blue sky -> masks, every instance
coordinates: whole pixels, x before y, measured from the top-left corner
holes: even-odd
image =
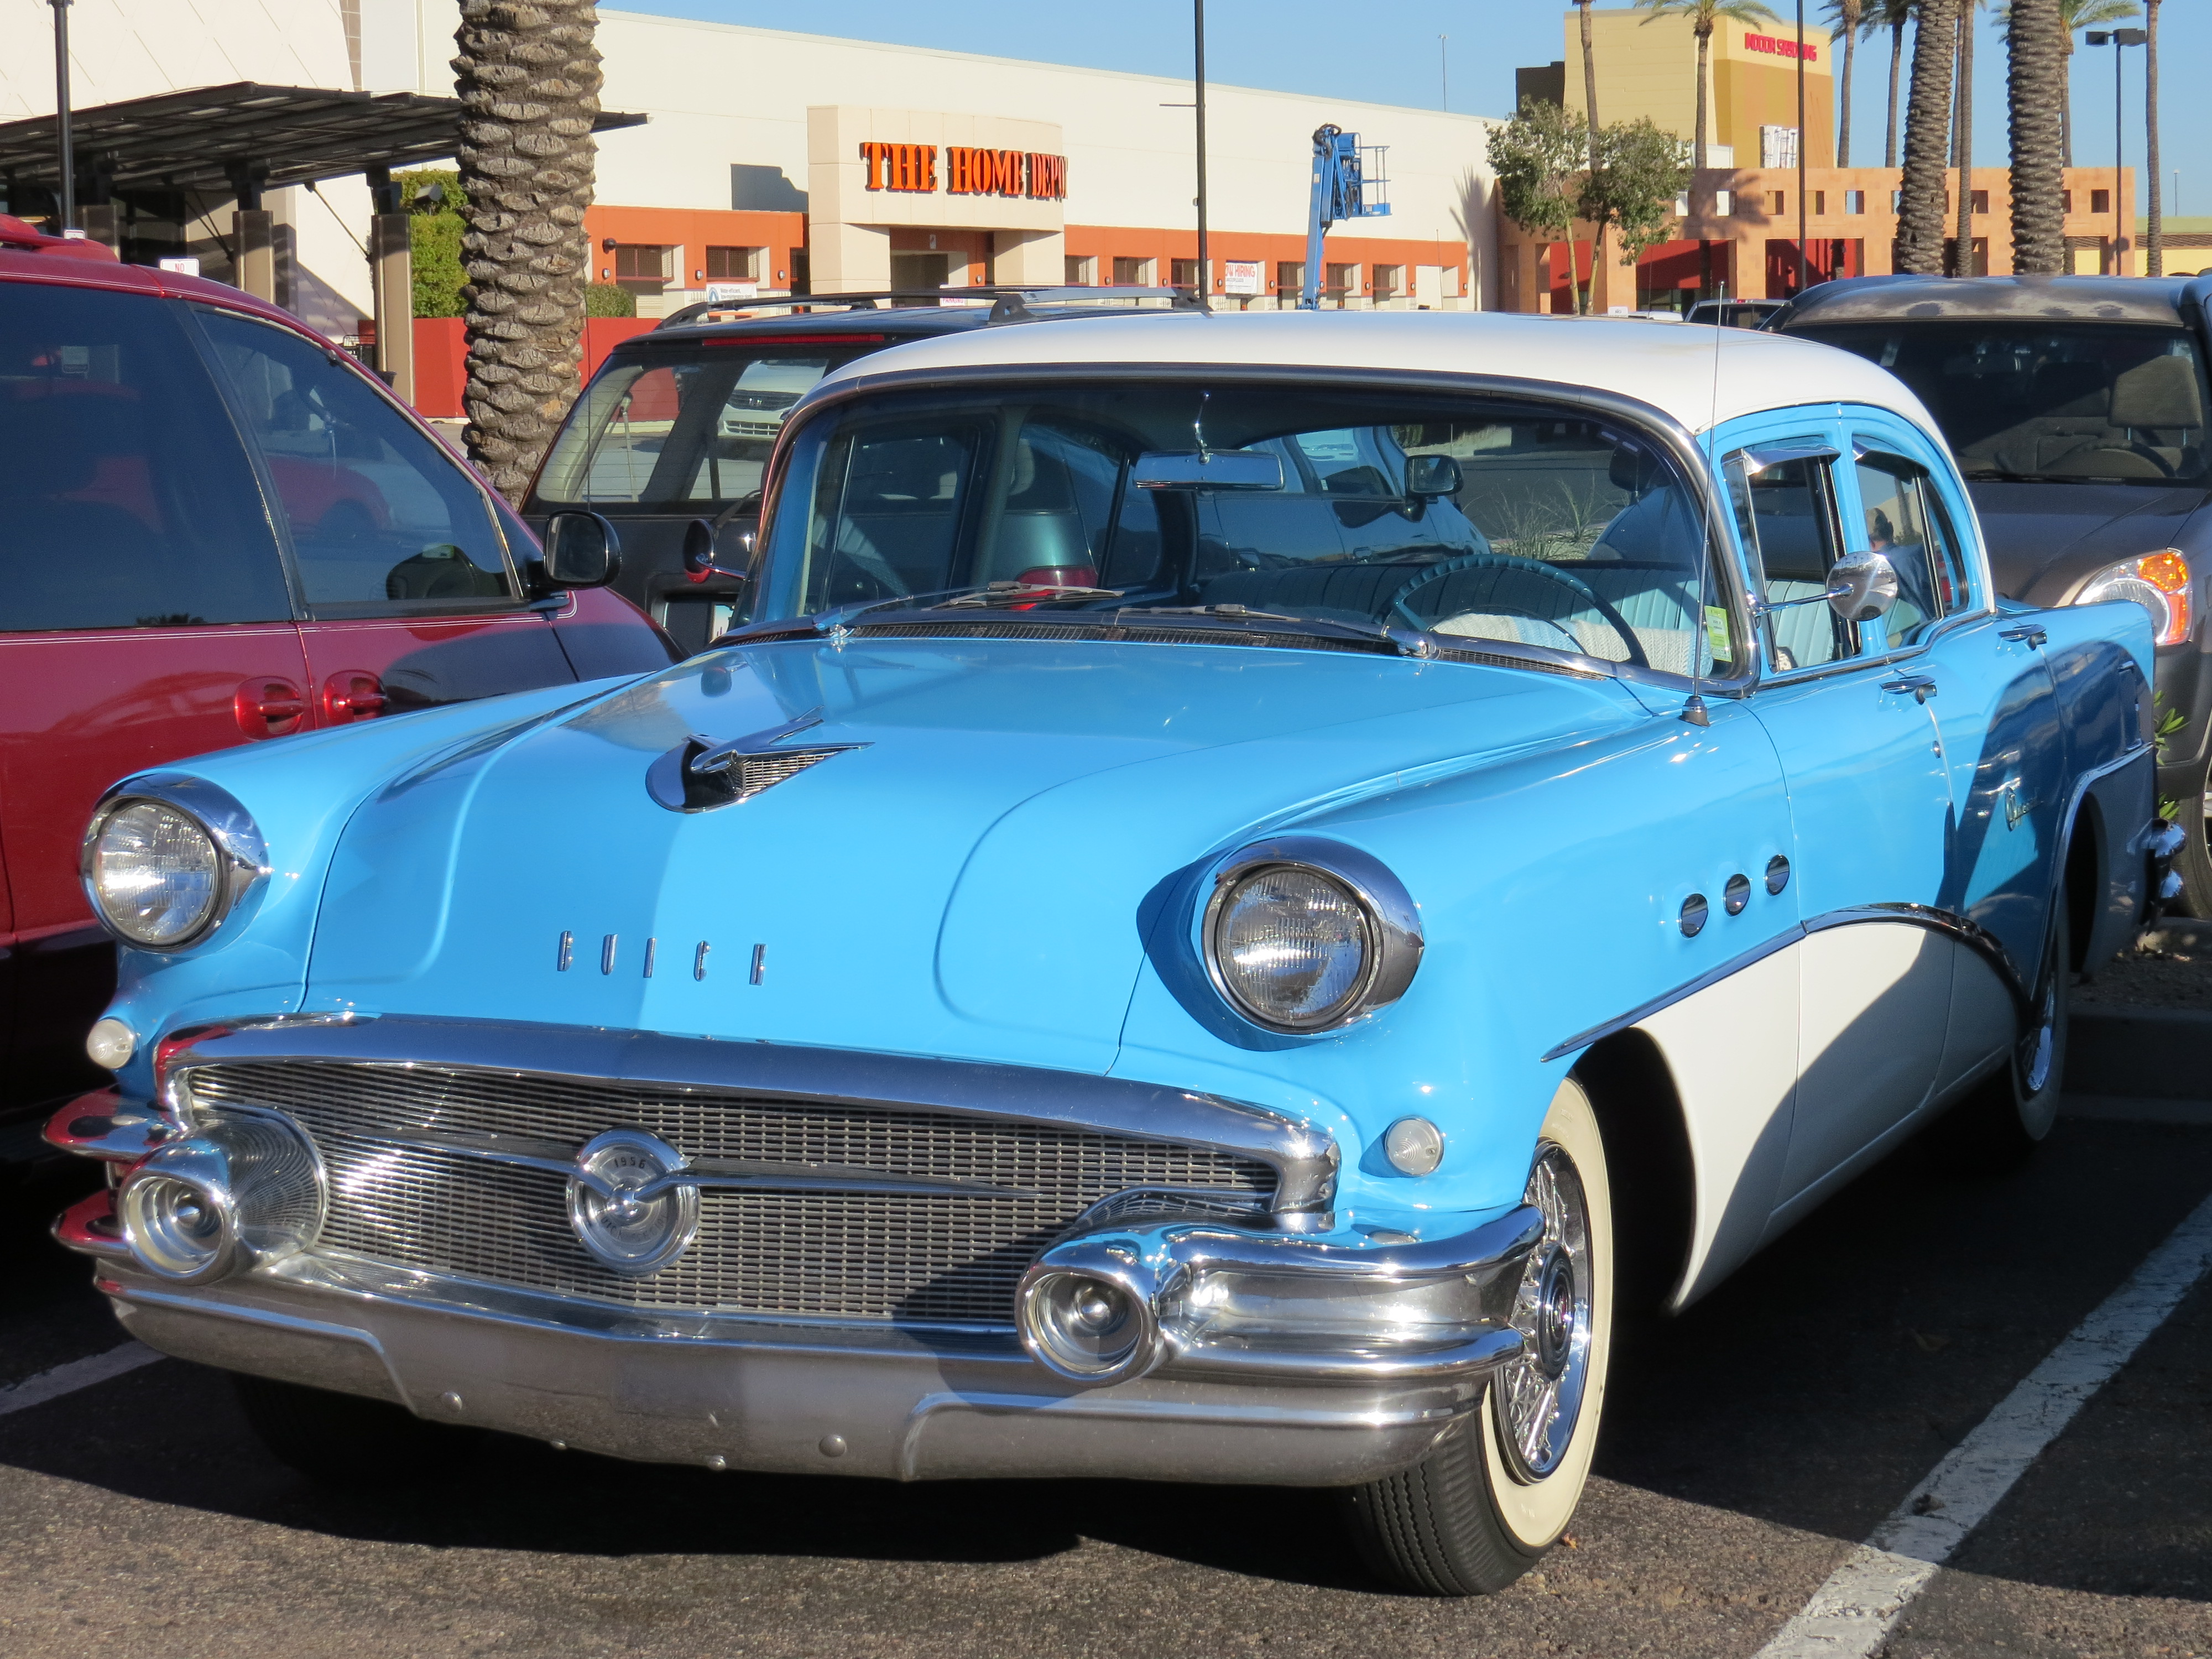
[[[1215,0],[1208,8],[1209,72],[1215,81],[1370,101],[1437,108],[1444,94],[1438,35],[1448,35],[1449,108],[1464,112],[1509,114],[1515,66],[1549,62],[1563,53],[1562,9],[1516,0],[1389,0],[1353,8],[1298,0]],[[917,7],[909,0],[840,0],[836,6],[794,7],[786,0],[606,0],[607,8],[1170,76],[1188,75],[1191,63],[1188,0],[1115,0],[1100,7]],[[2212,63],[2212,7],[2166,4],[2160,18],[2165,108],[2162,126],[2171,206],[2172,167],[2180,166],[2179,212],[2212,215],[2212,101],[2203,98],[2191,68]],[[2112,47],[2076,51],[2073,94],[2077,166],[2111,166],[2113,150]],[[1984,13],[1977,48],[1975,158],[1979,166],[2002,165],[2007,156],[2003,51]],[[1887,40],[1862,43],[1854,106],[1854,161],[1878,164],[1886,117]],[[2140,169],[2143,153],[2141,48],[2125,52],[2128,160]]]

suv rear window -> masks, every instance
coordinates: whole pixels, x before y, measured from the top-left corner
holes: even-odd
[[[1789,332],[1855,352],[1896,373],[1928,405],[1970,478],[2149,483],[2205,479],[2206,376],[2194,339],[2186,331],[2148,325],[1950,319],[1790,328]]]
[[[865,353],[865,347],[762,341],[702,342],[693,356],[657,353],[611,363],[594,380],[564,423],[533,492],[531,509],[574,505],[694,510],[735,501],[758,490],[763,469],[788,409],[830,369]]]

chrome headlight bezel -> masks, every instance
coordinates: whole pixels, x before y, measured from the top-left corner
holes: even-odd
[[[249,812],[230,793],[207,781],[184,774],[143,774],[113,787],[100,801],[87,827],[80,847],[80,878],[95,917],[111,935],[129,947],[167,955],[190,948],[216,934],[251,891],[270,873],[265,842]],[[135,938],[112,920],[96,879],[96,858],[104,833],[118,814],[139,805],[152,805],[182,817],[204,836],[215,851],[217,867],[215,896],[204,915],[187,932],[173,939],[151,943]]]
[[[1281,1035],[1310,1036],[1340,1030],[1398,1000],[1408,988],[1420,962],[1425,942],[1415,903],[1395,873],[1373,856],[1344,843],[1320,836],[1285,836],[1247,845],[1218,865],[1200,921],[1200,945],[1207,975],[1218,995],[1240,1019],[1261,1030]],[[1218,945],[1219,932],[1232,898],[1249,880],[1284,867],[1316,874],[1348,893],[1364,916],[1368,943],[1366,957],[1352,990],[1328,1008],[1308,1018],[1291,1022],[1273,1017],[1243,999],[1224,970]]]

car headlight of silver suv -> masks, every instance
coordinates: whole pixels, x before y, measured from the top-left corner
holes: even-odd
[[[2181,644],[2190,638],[2193,624],[2192,574],[2188,558],[2179,549],[2168,548],[2114,563],[2093,574],[2071,602],[2076,605],[2123,600],[2139,605],[2151,619],[2156,647]]]
[[[1386,866],[1355,848],[1317,836],[1284,836],[1238,850],[1218,872],[1201,923],[1205,964],[1216,989],[1239,1015],[1270,1030],[1301,1034],[1335,1030],[1399,999],[1411,983],[1424,946],[1418,915],[1411,897]]]
[[[198,778],[156,774],[130,780],[101,802],[86,831],[81,851],[81,876],[97,916],[123,942],[152,951],[173,951],[191,945],[211,934],[268,871],[264,840],[246,810],[223,789]]]

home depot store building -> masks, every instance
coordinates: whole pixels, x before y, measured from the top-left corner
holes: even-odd
[[[602,10],[599,27],[608,107],[648,112],[647,125],[601,137],[597,206],[586,216],[601,278],[631,289],[646,318],[704,296],[708,282],[755,283],[762,294],[1008,283],[1197,282],[1192,94],[1183,81]],[[1210,290],[1224,302],[1270,307],[1302,281],[1312,131],[1328,121],[1387,149],[1393,214],[1342,225],[1330,235],[1323,276],[1332,303],[1462,308],[1476,304],[1493,243],[1483,118],[1223,86],[1209,89]]]

